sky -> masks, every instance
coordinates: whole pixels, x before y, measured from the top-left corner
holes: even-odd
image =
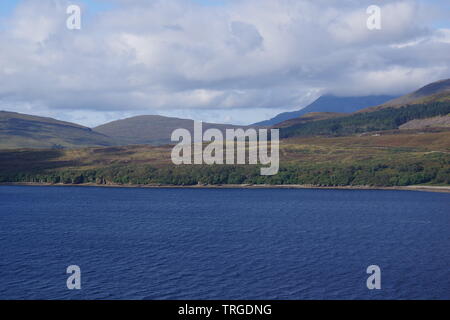
[[[300,109],[324,94],[343,96],[383,95],[402,95],[433,81],[450,78],[450,1],[444,0],[139,0],[0,0],[0,109],[61,119],[92,127],[110,121],[143,114],[155,114],[222,123],[249,124],[270,118],[282,112]],[[66,7],[72,4],[81,6],[81,30],[68,30]],[[381,7],[381,30],[367,29],[367,9],[371,4]]]

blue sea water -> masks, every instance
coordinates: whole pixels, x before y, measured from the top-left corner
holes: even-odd
[[[450,194],[401,191],[240,189],[156,189],[0,186],[0,299],[450,299]],[[368,290],[366,268],[377,264],[381,269],[382,290]],[[68,290],[66,269],[70,264],[81,267],[81,290]]]

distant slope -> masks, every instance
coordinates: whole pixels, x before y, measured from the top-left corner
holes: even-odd
[[[399,129],[402,125],[416,119],[426,119],[436,117],[445,116],[450,113],[450,102],[434,102],[436,103],[421,104],[406,106],[399,108],[387,108],[370,112],[359,112],[348,116],[297,124],[281,129],[281,137],[284,138],[299,136],[340,136],[358,134],[369,132]]]
[[[57,148],[66,147],[71,148],[76,147],[99,146],[108,146],[115,143],[112,139],[102,134],[93,131],[89,128],[72,123],[56,120],[51,118],[47,118],[34,116],[12,112],[0,111],[0,149],[25,148]]]
[[[290,126],[282,128],[282,137],[317,135],[326,135],[330,136],[343,135],[348,135],[367,132],[389,130],[393,130],[408,127],[407,123],[412,122],[411,126],[425,128],[429,127],[442,128],[446,128],[445,122],[442,118],[447,117],[450,112],[450,79],[435,82],[425,86],[407,95],[389,101],[379,106],[371,107],[360,110],[350,115],[342,117],[322,120],[307,123],[301,122],[295,123]]]
[[[365,112],[370,112],[392,107],[397,108],[408,105],[419,104],[423,104],[437,102],[450,102],[450,79],[445,79],[427,85],[414,92],[392,100],[378,106],[365,109],[360,111]]]
[[[367,107],[377,106],[395,98],[395,97],[386,95],[354,97],[338,97],[331,95],[326,95],[321,97],[306,107],[298,111],[281,113],[272,119],[253,124],[256,126],[272,126],[291,119],[297,118],[309,113],[318,112],[331,112],[352,113]]]
[[[152,115],[147,115],[145,116],[139,116],[111,122],[94,128],[95,131],[108,136],[112,137],[121,144],[144,144],[159,145],[171,143],[171,136],[173,131],[180,128],[188,129],[193,134],[194,121],[192,120]],[[241,128],[238,126],[219,124],[203,123],[203,130],[206,130],[210,128],[216,128],[224,132],[225,129]]]
[[[279,128],[284,128],[289,127],[294,125],[303,124],[316,121],[324,120],[341,117],[350,115],[346,113],[319,112],[312,112],[314,113],[309,113],[300,117],[293,119],[288,120],[275,125],[272,127]]]
[[[434,128],[450,128],[450,115],[445,115],[447,116],[439,116],[430,118],[422,119],[416,119],[408,122],[400,126],[400,129],[405,130],[415,129]]]

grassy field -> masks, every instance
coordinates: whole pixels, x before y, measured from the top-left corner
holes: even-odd
[[[113,184],[157,184],[180,185],[213,184],[302,184],[322,186],[368,185],[373,186],[401,186],[422,184],[435,185],[450,185],[450,131],[443,128],[425,131],[415,131],[399,130],[342,137],[301,137],[282,140],[280,147],[280,171],[278,175],[269,177],[260,176],[258,165],[231,166],[227,165],[195,165],[173,166],[170,157],[172,146],[162,146],[156,147],[141,145],[137,146],[84,148],[80,149],[42,150],[25,149],[0,151],[0,182],[29,182],[79,184],[84,183]]]

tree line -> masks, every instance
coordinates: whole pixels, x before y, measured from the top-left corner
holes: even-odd
[[[296,136],[309,136],[314,135],[337,136],[356,134],[360,133],[378,131],[398,129],[402,125],[414,119],[422,119],[447,115],[450,113],[450,102],[437,102],[433,103],[407,106],[399,108],[391,108],[383,109],[379,111],[359,113],[344,117],[322,120],[295,125],[285,128],[281,128],[280,137],[285,138]]]

